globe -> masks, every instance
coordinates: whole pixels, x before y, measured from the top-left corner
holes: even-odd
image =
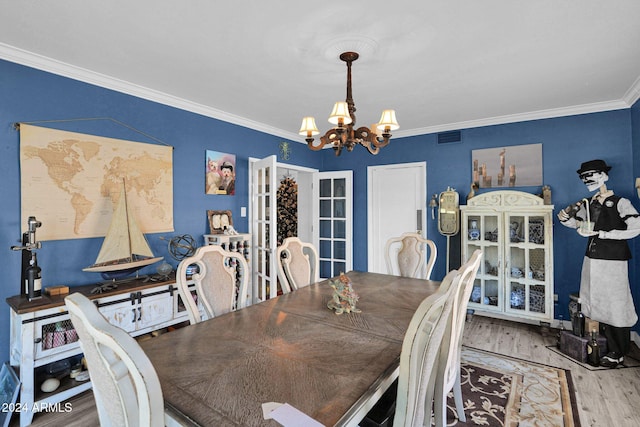
[[[161,264],[160,263],[156,269],[156,270],[158,274],[162,278],[168,278],[171,273],[172,273],[173,269],[171,265],[165,261],[164,260]]]
[[[180,261],[187,257],[191,256],[196,252],[197,246],[195,239],[190,235],[187,234],[183,235],[176,236],[170,239],[168,245],[168,249],[170,254],[175,260]]]

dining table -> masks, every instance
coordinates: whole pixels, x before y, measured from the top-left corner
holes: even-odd
[[[398,376],[400,356],[404,336],[413,315],[422,301],[437,291],[440,282],[367,272],[351,271],[346,274],[359,298],[355,307],[362,312],[337,314],[326,306],[334,293],[328,279],[211,319],[166,333],[140,343],[158,374],[165,403],[165,410],[182,424],[194,426],[278,426],[277,421],[264,419],[262,404],[268,402],[286,403],[325,426],[356,426]]]

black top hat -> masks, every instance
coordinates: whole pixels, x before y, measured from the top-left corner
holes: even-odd
[[[597,160],[593,160],[582,163],[580,169],[576,171],[578,174],[582,174],[588,171],[608,172],[612,168],[607,165],[605,161],[598,159]]]
[[[233,171],[233,165],[229,162],[225,161],[220,167],[220,169],[231,169],[229,170]]]

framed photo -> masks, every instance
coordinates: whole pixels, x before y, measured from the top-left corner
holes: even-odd
[[[223,234],[227,226],[233,226],[232,218],[232,214],[230,210],[208,210],[207,212],[210,228],[210,234]]]
[[[13,411],[12,406],[15,406],[17,399],[20,386],[20,381],[15,373],[9,364],[5,362],[2,366],[0,373],[0,403],[3,409],[0,413],[0,427],[8,427]]]
[[[205,177],[205,194],[230,195],[235,195],[235,178],[236,156],[232,154],[223,153],[215,151],[206,150]]]
[[[518,187],[525,186],[539,186],[543,184],[542,167],[542,143],[476,150],[472,150],[472,181],[480,188]]]

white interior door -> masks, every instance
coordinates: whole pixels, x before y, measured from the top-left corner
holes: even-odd
[[[251,162],[250,175],[251,193],[251,215],[249,220],[252,225],[252,302],[259,302],[277,295],[277,273],[275,264],[276,234],[277,227],[276,202],[276,178],[277,174],[276,167],[276,155]]]
[[[352,241],[353,194],[352,171],[336,171],[332,172],[319,172],[318,176],[319,238],[319,242],[320,278],[331,278],[337,276],[342,272],[347,272],[353,270]]]
[[[387,273],[384,254],[385,244],[389,238],[399,236],[403,233],[420,231],[425,238],[426,222],[426,162],[373,166],[368,167],[368,272]]]

